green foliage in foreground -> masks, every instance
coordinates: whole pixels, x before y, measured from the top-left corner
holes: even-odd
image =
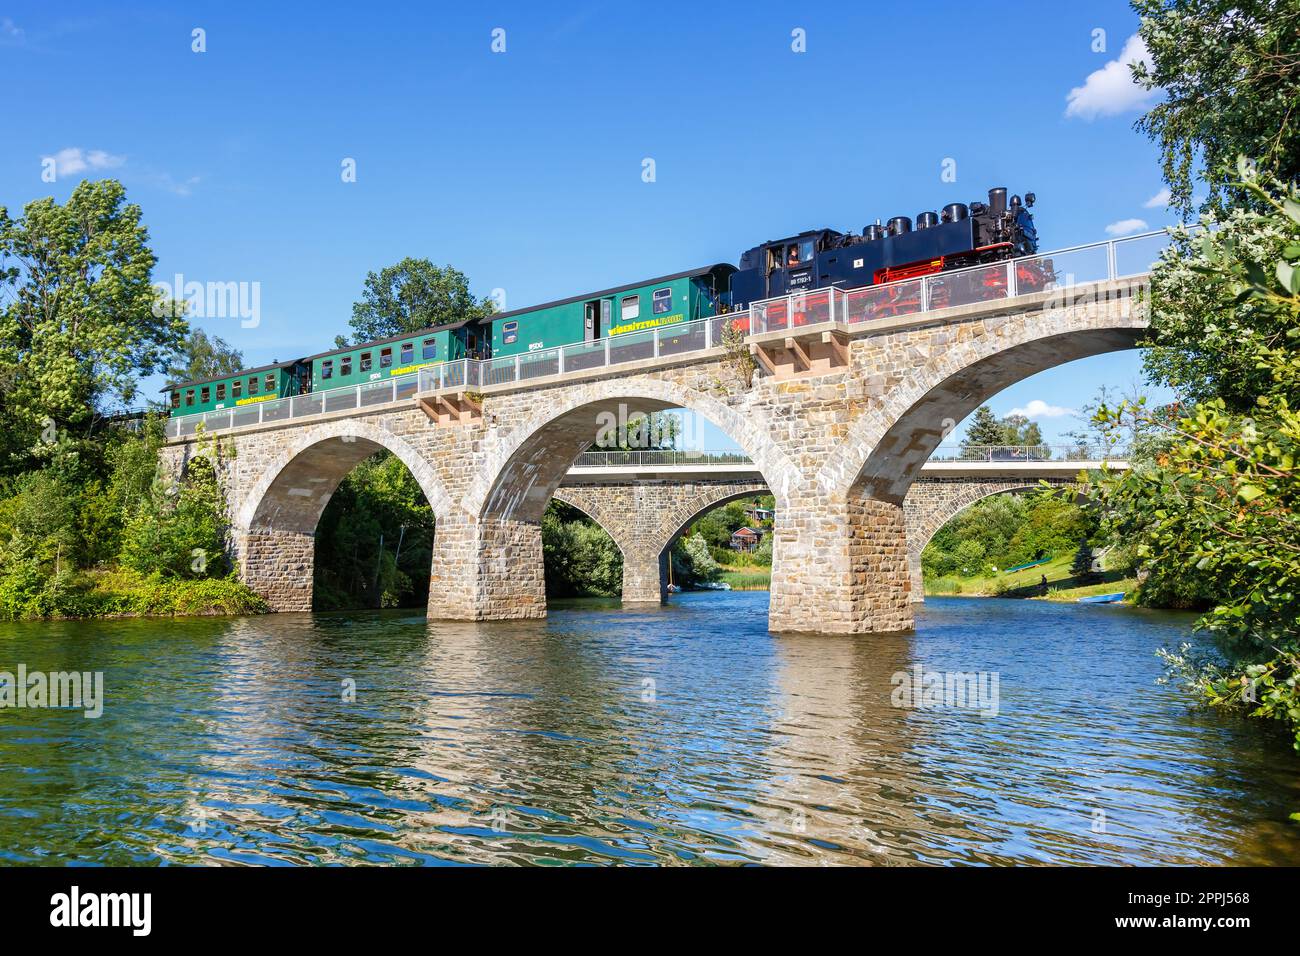
[[[1104,512],[1107,529],[1138,542],[1138,557],[1156,582],[1178,579],[1199,589],[1214,605],[1199,624],[1217,637],[1225,660],[1193,660],[1184,652],[1166,655],[1174,675],[1212,704],[1283,721],[1293,729],[1300,745],[1300,410],[1300,191],[1261,181],[1243,161],[1237,188],[1248,191],[1266,212],[1237,211],[1218,229],[1179,235],[1152,275],[1153,328],[1165,349],[1153,357],[1152,377],[1168,380],[1186,366],[1168,360],[1185,331],[1195,330],[1184,346],[1195,359],[1201,400],[1173,416],[1149,412],[1141,403],[1100,410],[1099,419],[1117,429],[1135,418],[1166,434],[1165,449],[1127,473],[1105,475],[1095,480],[1092,494]],[[1248,405],[1237,381],[1220,382],[1242,368],[1251,369],[1254,394]]]
[[[245,585],[232,578],[169,578],[158,572],[146,575],[127,570],[100,572],[69,571],[47,579],[29,562],[6,567],[0,578],[0,620],[131,616],[161,616],[234,615],[264,613],[269,609],[263,599]]]

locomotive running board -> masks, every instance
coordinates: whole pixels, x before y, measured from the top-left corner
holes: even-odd
[[[811,331],[762,342],[750,343],[751,353],[767,374],[779,380],[828,373],[847,366],[849,361],[849,337],[844,331],[833,330]]]
[[[456,392],[417,397],[417,404],[435,425],[439,426],[471,423],[482,419],[482,400],[478,395],[466,392]]]

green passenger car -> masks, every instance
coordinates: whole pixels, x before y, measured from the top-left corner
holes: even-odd
[[[414,372],[420,368],[465,358],[477,358],[484,343],[480,340],[484,330],[469,321],[445,325],[415,333],[333,350],[302,360],[310,366],[310,382],[312,392],[360,385]]]
[[[734,266],[724,263],[655,279],[581,295],[529,308],[500,313],[491,317],[491,356],[495,358],[530,352],[674,325],[715,315],[724,303],[730,275],[736,271]]]
[[[305,371],[298,360],[290,362],[278,363],[241,371],[233,375],[189,382],[170,383],[161,390],[167,395],[171,416],[175,417],[238,407],[295,395],[301,391]]]

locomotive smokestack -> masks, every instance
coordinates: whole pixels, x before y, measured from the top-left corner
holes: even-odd
[[[1008,191],[1006,187],[995,187],[990,189],[988,193],[989,203],[989,210],[995,216],[1001,216],[1007,210],[1007,199]]]

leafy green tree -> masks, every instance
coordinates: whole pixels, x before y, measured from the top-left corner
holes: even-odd
[[[209,334],[200,329],[192,329],[182,342],[179,353],[173,358],[167,369],[167,378],[172,382],[195,381],[234,374],[244,368],[243,353],[218,336]]]
[[[1159,144],[1164,175],[1171,192],[1171,205],[1189,215],[1193,209],[1198,161],[1208,173],[1209,193],[1204,208],[1224,215],[1230,208],[1250,205],[1257,197],[1233,182],[1231,171],[1239,154],[1255,157],[1263,170],[1288,183],[1300,179],[1300,151],[1295,147],[1300,123],[1300,9],[1293,0],[1132,0],[1141,19],[1138,31],[1149,53],[1151,62],[1132,65],[1137,82],[1163,93],[1162,99],[1138,121],[1137,128]]]
[[[470,291],[466,276],[451,266],[439,267],[428,260],[408,257],[393,265],[367,275],[362,298],[354,304],[351,321],[354,344],[395,336],[449,323],[480,319],[490,315],[496,310],[491,299],[477,300]]]
[[[6,397],[0,408],[0,466],[14,473],[53,456],[61,443],[81,443],[83,457],[96,451],[87,443],[102,413],[135,400],[138,377],[162,371],[187,330],[180,308],[160,297],[150,281],[155,261],[138,206],[127,203],[121,183],[106,180],[78,183],[65,205],[48,198],[29,202],[17,220],[0,206],[0,380]]]
[[[340,484],[324,510],[316,532],[314,604],[321,609],[410,606],[427,605],[432,548],[435,533],[434,516],[421,487],[403,463],[390,453],[382,452],[360,463]]]
[[[589,596],[617,596],[622,586],[622,554],[607,533],[578,510],[562,502],[552,500],[543,516],[542,532],[547,594],[556,597]]]
[[[184,479],[173,486],[161,481],[155,482],[147,499],[141,503],[124,528],[121,561],[124,567],[143,574],[159,574],[165,577],[223,577],[231,571],[227,553],[227,523],[224,498],[216,477],[216,471],[210,458],[201,455],[190,459]]]
[[[1094,482],[1093,495],[1103,509],[1107,530],[1137,542],[1138,558],[1154,571],[1204,585],[1214,607],[1200,622],[1218,638],[1228,657],[1227,664],[1193,660],[1185,654],[1169,655],[1174,671],[1212,703],[1288,722],[1300,740],[1300,617],[1296,595],[1300,570],[1300,413],[1296,410],[1300,381],[1300,190],[1260,177],[1244,162],[1234,189],[1250,193],[1255,213],[1243,213],[1233,232],[1179,243],[1154,267],[1151,302],[1154,323],[1169,329],[1169,317],[1187,315],[1189,295],[1205,316],[1221,313],[1220,326],[1239,329],[1234,345],[1244,354],[1217,373],[1208,363],[1197,367],[1203,398],[1174,421],[1148,413],[1142,404],[1101,409],[1098,417],[1119,427],[1131,418],[1168,434],[1168,446],[1152,461],[1124,473],[1103,475]],[[1220,379],[1249,373],[1253,398],[1237,384]],[[1183,344],[1190,354],[1200,355],[1204,343],[1193,337]],[[1165,335],[1166,349],[1175,351],[1180,333]],[[1162,361],[1152,371],[1158,379],[1171,364]],[[1202,288],[1190,289],[1189,276],[1199,277]],[[1144,582],[1142,600],[1149,600],[1150,590]]]

